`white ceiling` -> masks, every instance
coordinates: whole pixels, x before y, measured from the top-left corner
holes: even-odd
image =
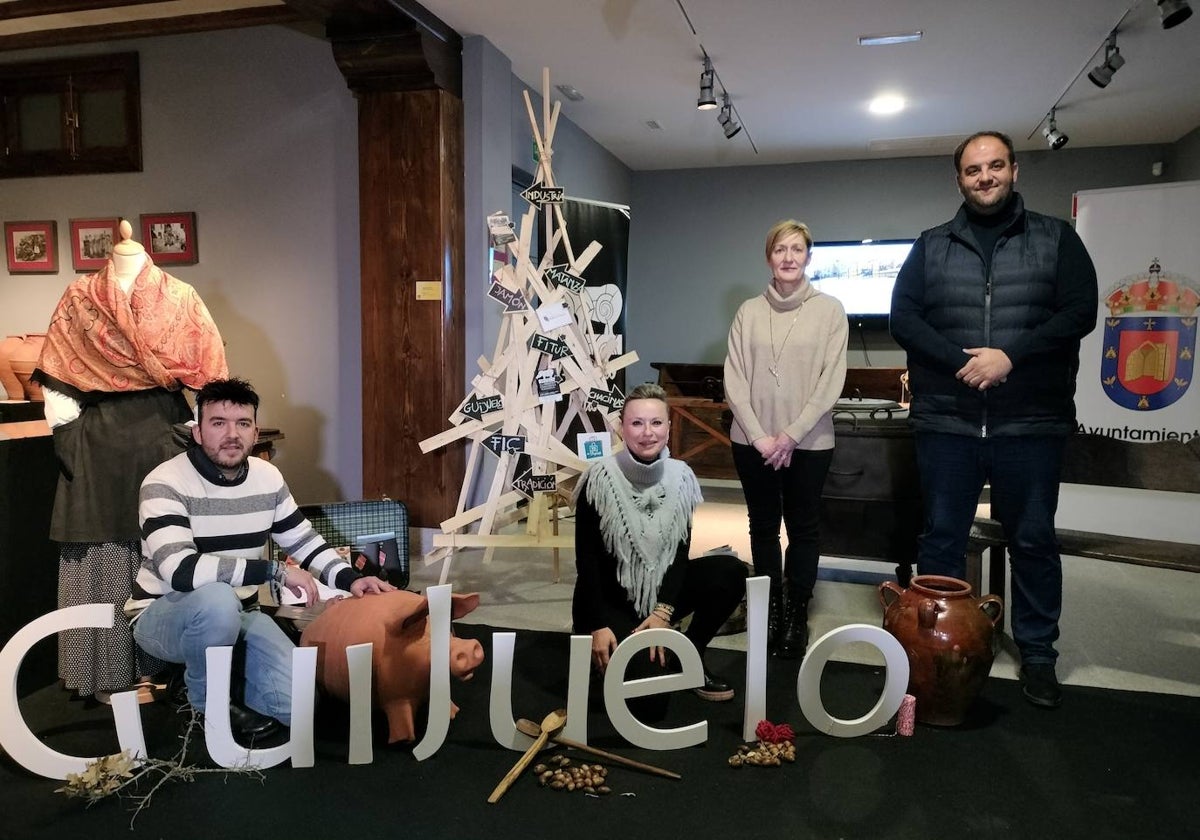
[[[587,97],[580,102],[563,101],[563,113],[634,170],[703,167],[947,154],[962,136],[984,127],[1009,132],[1020,149],[1045,148],[1040,121],[1060,96],[1058,127],[1070,136],[1069,147],[1173,143],[1200,125],[1200,13],[1168,32],[1161,28],[1156,0],[681,0],[689,18],[680,11],[680,0],[421,0],[421,4],[464,36],[482,34],[511,60],[514,74],[540,92],[543,67],[550,70],[552,85],[569,82]],[[0,0],[0,39],[30,31],[98,27],[117,21],[151,20],[169,32],[171,16],[256,10],[319,9],[330,4],[313,0],[123,0],[67,3],[82,10],[64,14],[39,14],[49,7]],[[727,141],[713,112],[695,109],[703,48],[710,56],[746,130]],[[1084,75],[1102,59],[1104,38],[1122,19],[1117,41],[1127,62],[1103,91]],[[904,96],[910,107],[891,118],[869,115],[866,102],[885,91]],[[861,48],[858,35],[922,30],[920,43]],[[414,0],[344,0],[350,6],[403,8]]]
[[[570,83],[585,95],[583,102],[562,101],[563,113],[634,170],[764,164],[948,153],[962,136],[980,128],[996,128],[1011,134],[1019,149],[1046,148],[1038,123],[1063,92],[1058,125],[1070,138],[1069,147],[1175,142],[1200,124],[1200,14],[1165,32],[1153,0],[682,0],[698,35],[693,35],[675,0],[421,0],[423,5],[464,36],[482,34],[511,60],[515,75],[540,92],[543,66],[550,68],[551,84]],[[695,109],[703,44],[747,130],[727,141],[713,112]],[[1117,40],[1126,64],[1103,91],[1080,74],[1101,61],[1105,37],[1128,11]],[[921,42],[881,47],[859,47],[857,36],[910,30],[924,31]],[[865,107],[873,95],[897,92],[910,102],[906,111],[892,117],[873,117]],[[661,132],[646,127],[647,119],[662,124]]]

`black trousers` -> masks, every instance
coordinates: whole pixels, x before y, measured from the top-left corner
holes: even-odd
[[[689,561],[684,581],[673,616],[673,622],[680,622],[689,615],[693,618],[684,633],[703,657],[707,647],[721,627],[729,618],[745,596],[745,584],[749,571],[745,564],[732,555],[718,554],[699,557]],[[621,603],[608,602],[603,605],[603,618],[620,643],[644,620],[628,600]],[[666,713],[667,695],[653,695],[630,701],[630,708],[636,717],[647,722],[659,721]],[[650,651],[640,651],[630,662],[626,672],[626,680],[646,678],[670,672],[678,668],[666,668],[650,660]]]
[[[755,574],[770,577],[773,587],[782,584],[785,574],[789,588],[805,602],[811,598],[817,577],[820,548],[819,541],[820,499],[834,450],[794,450],[789,466],[779,470],[766,465],[762,456],[752,445],[732,443],[732,454],[747,505],[752,558]],[[780,548],[780,522],[787,528],[788,544],[785,557]]]

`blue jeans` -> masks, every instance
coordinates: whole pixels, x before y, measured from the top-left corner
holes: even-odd
[[[205,707],[207,683],[205,651],[212,646],[233,646],[240,641],[245,641],[245,706],[290,726],[292,661],[293,643],[271,617],[257,610],[244,611],[234,589],[225,583],[210,583],[190,592],[173,592],[158,598],[146,608],[134,623],[134,640],[147,653],[164,661],[185,664],[185,680],[191,705],[202,712]]]
[[[778,470],[766,465],[761,454],[752,445],[732,443],[732,455],[747,505],[751,551],[755,574],[769,577],[774,587],[786,580],[788,587],[801,602],[807,603],[812,596],[817,577],[820,551],[819,536],[821,493],[833,458],[833,450],[794,450],[789,467]],[[788,546],[784,557],[780,547],[780,523],[786,527]]]
[[[1012,634],[1024,664],[1053,664],[1058,656],[1053,646],[1058,637],[1062,602],[1062,569],[1054,525],[1065,436],[1030,436],[979,438],[952,434],[917,432],[915,439],[925,510],[924,530],[919,541],[918,572],[964,578],[966,548],[970,529],[984,484],[990,482],[992,516],[1002,524],[1010,558],[1012,590],[1009,606]]]

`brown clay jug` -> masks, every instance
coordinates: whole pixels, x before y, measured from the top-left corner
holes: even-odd
[[[13,371],[11,366],[10,359],[12,352],[22,344],[24,338],[19,335],[9,335],[0,342],[0,385],[9,400],[25,400],[22,384]]]
[[[1003,615],[1003,601],[996,595],[974,598],[969,583],[956,578],[932,575],[914,576],[906,590],[890,580],[881,583],[878,592],[884,611],[883,628],[895,636],[907,653],[910,666],[909,691],[916,699],[915,717],[919,722],[940,726],[954,726],[962,723],[984,684],[994,658],[993,637]]]
[[[40,384],[32,382],[30,378],[38,363],[46,334],[24,334],[22,343],[14,349],[9,357],[9,363],[13,372],[23,388],[24,398],[33,401],[40,401],[44,399]]]

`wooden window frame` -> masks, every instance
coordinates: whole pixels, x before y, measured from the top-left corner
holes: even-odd
[[[0,64],[0,139],[4,143],[0,160],[0,178],[142,171],[142,161],[139,60],[136,52],[88,56],[43,61]],[[124,122],[126,142],[122,145],[82,148],[84,127],[80,123],[80,96],[87,91],[122,91],[124,95]],[[27,151],[21,148],[19,108],[21,96],[55,94],[59,97],[59,123],[62,134],[62,147],[54,150]]]

